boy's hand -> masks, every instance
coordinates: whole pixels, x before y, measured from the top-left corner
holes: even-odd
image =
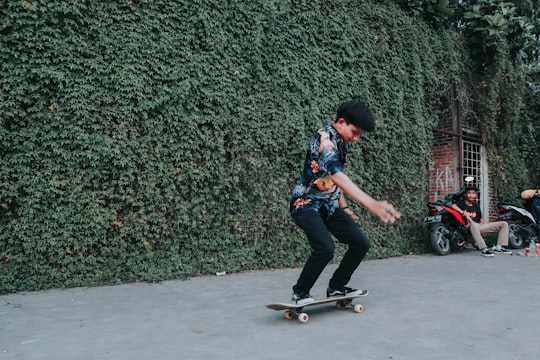
[[[355,219],[355,221],[359,219],[359,218],[355,213],[355,212],[351,210],[351,209],[347,207],[347,208],[343,210],[347,213],[345,214],[349,215],[354,221]]]
[[[402,216],[401,215],[400,212],[395,209],[393,205],[388,202],[389,201],[383,200],[385,201],[377,201],[374,205],[372,209],[369,209],[374,215],[380,218],[383,222],[388,223],[393,223]]]
[[[469,215],[465,214],[464,213],[463,217],[465,221],[465,228],[469,229],[471,227],[473,219],[472,221],[472,219]]]

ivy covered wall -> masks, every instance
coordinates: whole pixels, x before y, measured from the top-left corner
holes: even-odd
[[[492,193],[492,210],[497,211],[497,202],[506,201],[522,206],[520,196],[522,191],[540,184],[538,173],[540,166],[538,162],[538,139],[540,120],[538,111],[538,104],[540,100],[540,93],[535,88],[534,71],[529,73],[526,67],[512,61],[508,56],[508,43],[504,41],[499,41],[496,48],[497,54],[492,62],[486,64],[482,72],[470,71],[471,76],[469,80],[469,92],[472,96],[468,108],[470,117],[480,126],[487,151],[489,166],[489,174]]]
[[[374,243],[368,257],[386,257],[424,250],[425,242],[422,220],[425,212],[429,150],[437,116],[432,107],[448,84],[461,78],[464,62],[460,43],[452,31],[437,31],[390,3],[371,1],[234,1],[205,0],[196,5],[189,1],[31,1],[8,0],[0,10],[0,181],[0,293],[44,288],[180,278],[207,273],[302,265],[309,251],[303,235],[293,224],[287,212],[290,191],[298,177],[308,136],[334,115],[337,104],[352,97],[366,98],[376,113],[377,129],[353,146],[347,167],[352,178],[373,197],[391,199],[404,214],[396,225],[385,225],[357,206],[361,225]]]
[[[519,151],[525,158],[527,168],[528,180],[527,185],[531,187],[536,186],[540,187],[540,161],[537,160],[540,153],[540,65],[526,72],[526,77],[527,89],[524,96],[523,107],[520,119],[522,125]]]

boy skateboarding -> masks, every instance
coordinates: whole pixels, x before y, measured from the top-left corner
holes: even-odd
[[[400,217],[400,213],[387,201],[376,200],[359,188],[343,171],[349,144],[359,140],[362,134],[373,130],[375,126],[374,114],[366,104],[356,101],[349,101],[339,106],[335,120],[329,121],[310,138],[301,178],[293,190],[290,205],[290,213],[295,223],[305,232],[312,251],[293,289],[292,301],[298,305],[307,304],[314,301],[309,292],[326,266],[334,256],[334,242],[331,235],[335,236],[338,241],[347,245],[348,249],[329,282],[327,290],[327,297],[355,295],[367,295],[367,290],[359,290],[346,286],[354,272],[369,250],[370,242],[356,223],[358,216],[348,207],[345,196],[363,206],[373,214],[386,223],[393,223]]]

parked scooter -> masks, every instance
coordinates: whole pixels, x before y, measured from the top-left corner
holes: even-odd
[[[534,189],[530,198],[524,199],[524,207],[519,207],[507,202],[498,204],[499,213],[495,221],[507,221],[509,225],[509,246],[513,248],[521,248],[529,244],[530,241],[537,241],[540,235],[540,214],[538,214],[540,207],[540,191]],[[540,190],[540,185],[535,188]],[[522,194],[522,198],[524,197],[525,191]],[[534,195],[534,191],[538,192]]]
[[[427,204],[429,211],[429,215],[425,218],[424,223],[428,224],[429,228],[431,245],[435,253],[442,255],[447,255],[455,248],[470,246],[475,244],[471,234],[466,227],[465,219],[459,212],[452,208],[452,204],[463,197],[468,187],[468,184],[474,180],[473,176],[465,178],[466,186],[446,196],[444,200],[438,200]]]

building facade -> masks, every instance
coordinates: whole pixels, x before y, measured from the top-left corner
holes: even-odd
[[[428,171],[429,176],[428,187],[428,202],[443,198],[448,194],[465,185],[465,178],[470,176],[474,178],[472,185],[479,187],[479,201],[486,223],[489,218],[493,219],[494,215],[490,210],[490,195],[489,174],[484,141],[479,124],[472,119],[467,119],[459,105],[464,101],[457,96],[461,92],[452,87],[447,90],[445,97],[441,98],[441,109],[445,109],[440,115],[438,124],[433,130],[434,139],[431,151],[431,160]]]

